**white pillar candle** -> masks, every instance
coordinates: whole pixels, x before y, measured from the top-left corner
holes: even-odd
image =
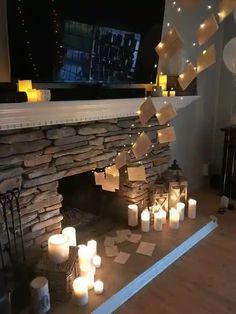
[[[166,221],[167,213],[162,207],[159,212],[161,213],[162,217],[162,224],[166,224]]]
[[[79,248],[78,253],[79,259],[79,263],[80,271],[84,273],[86,273],[90,271],[92,266],[92,256],[91,252],[88,247],[84,245],[80,245]]]
[[[92,269],[84,276],[87,280],[88,284],[88,288],[89,290],[93,288],[94,286],[94,280],[95,274],[93,270]]]
[[[196,217],[196,209],[197,201],[193,199],[189,199],[188,202],[188,217],[192,219],[195,219]]]
[[[179,202],[178,201],[177,206],[176,208],[180,215],[180,221],[184,221],[185,213],[185,203]]]
[[[48,240],[48,254],[49,258],[53,263],[58,264],[62,263],[68,260],[69,256],[69,244],[68,240],[66,236],[61,234],[54,234],[56,235],[52,235]]]
[[[160,212],[155,212],[154,215],[154,230],[159,231],[163,230],[162,229],[162,217],[163,217],[161,212],[159,211]]]
[[[62,230],[62,234],[68,237],[69,246],[75,246],[77,245],[76,238],[76,229],[73,227],[67,227]]]
[[[31,306],[34,314],[47,314],[50,309],[50,298],[48,285],[48,281],[46,277],[37,277],[30,282],[31,302]]]
[[[82,306],[87,304],[88,302],[88,282],[86,278],[82,277],[77,277],[73,282],[74,301],[77,305]]]
[[[179,216],[180,216],[178,211],[174,208],[171,208],[169,214],[169,224],[171,229],[178,229],[179,227]]]
[[[97,241],[93,240],[91,240],[87,242],[87,246],[90,251],[92,256],[95,256],[97,253]]]
[[[130,204],[132,205],[128,205],[128,225],[132,227],[134,227],[138,225],[138,206],[135,204]]]
[[[96,254],[93,258],[93,261],[92,259],[93,264],[96,268],[100,268],[101,266],[101,257],[97,255]]]
[[[142,211],[141,216],[141,231],[144,232],[149,232],[150,230],[150,213],[148,209],[146,207],[146,209]]]
[[[100,280],[98,280],[94,282],[94,290],[95,294],[99,295],[103,293],[104,289],[104,283]]]

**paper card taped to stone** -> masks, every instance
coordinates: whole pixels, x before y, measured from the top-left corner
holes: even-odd
[[[160,124],[161,125],[165,124],[172,119],[177,115],[176,111],[172,105],[173,104],[168,104],[166,105],[157,111],[156,116]]]
[[[221,22],[223,22],[226,17],[236,8],[236,0],[221,0],[219,6],[218,15],[220,23]]]
[[[197,7],[201,4],[202,0],[180,0],[178,1],[179,5],[180,5],[189,9],[189,8],[192,9],[196,8]]]
[[[167,32],[163,37],[162,41],[154,48],[161,59],[166,59],[166,60],[170,58],[176,53],[183,47],[183,40],[180,35],[176,29],[177,28],[173,28]]]
[[[176,140],[176,137],[175,132],[173,127],[168,127],[157,131],[159,143],[161,144],[166,143],[170,143]]]
[[[149,138],[147,134],[145,132],[141,132],[143,133],[138,137],[136,141],[132,147],[132,150],[136,158],[139,159],[143,157],[149,150],[151,147],[152,143]]]
[[[203,51],[199,56],[197,60],[197,73],[199,73],[206,69],[210,66],[214,64],[216,61],[216,53],[215,46],[213,45],[211,45],[208,49]]]
[[[178,77],[178,81],[182,89],[185,90],[191,83],[195,78],[197,76],[197,72],[193,65],[190,63],[189,63],[186,68],[184,72]]]
[[[128,173],[128,177],[129,181],[145,181],[146,179],[145,167],[144,166],[141,166],[137,167],[128,167],[127,169]]]
[[[139,110],[140,110],[139,118],[143,127],[151,118],[151,117],[155,115],[156,111],[156,109],[152,101],[151,97],[148,97],[141,106]]]
[[[212,36],[218,31],[219,27],[214,15],[212,13],[208,18],[203,21],[197,30],[197,36],[198,44],[201,45],[202,45],[207,42],[210,37]]]
[[[107,191],[114,192],[115,192],[116,188],[118,191],[119,187],[119,176],[114,176],[110,174],[107,174],[103,184],[102,185],[102,189]]]
[[[154,250],[156,245],[155,243],[151,243],[142,241],[138,247],[137,251],[136,252],[136,253],[149,256],[152,256]]]
[[[119,153],[118,154],[115,159],[115,164],[117,169],[119,169],[126,165],[127,163],[127,158],[126,153],[127,152],[123,151]]]
[[[109,175],[115,176],[119,176],[119,171],[116,166],[117,165],[111,165],[113,166],[106,167],[105,170],[106,175],[111,174]]]
[[[94,172],[95,181],[96,185],[100,185],[104,184],[105,180],[105,173],[103,172]]]
[[[116,257],[114,260],[114,262],[121,264],[125,264],[131,255],[131,254],[123,252],[120,252]]]

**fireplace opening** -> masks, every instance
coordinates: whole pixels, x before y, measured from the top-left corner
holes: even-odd
[[[85,172],[73,176],[62,178],[59,182],[58,191],[63,197],[61,212],[63,216],[62,227],[74,226],[79,234],[84,238],[100,235],[110,230],[114,227],[115,223],[124,218],[118,214],[122,212],[120,204],[120,198],[117,193],[113,193],[102,190],[101,186],[96,186],[94,179],[94,174],[91,172]]]

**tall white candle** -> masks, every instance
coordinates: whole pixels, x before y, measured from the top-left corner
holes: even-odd
[[[81,306],[88,304],[88,281],[86,278],[82,277],[77,277],[73,282],[74,302],[78,305]]]
[[[79,260],[79,264],[80,270],[81,272],[86,273],[90,271],[92,266],[92,257],[93,257],[90,250],[84,245],[80,245],[79,248],[78,252]]]
[[[169,212],[169,224],[171,229],[178,229],[179,227],[179,217],[180,217],[179,213],[175,208],[171,208]]]
[[[141,228],[142,232],[149,232],[150,230],[150,213],[148,209],[146,207],[146,209],[142,211],[141,216]]]
[[[188,217],[191,219],[195,219],[196,217],[196,209],[197,201],[193,199],[189,199],[188,202]]]
[[[97,241],[93,240],[91,240],[87,242],[87,246],[90,251],[93,257],[94,256],[97,254]]]
[[[138,206],[135,204],[130,204],[132,205],[128,205],[128,225],[132,227],[134,227],[138,225]]]
[[[93,264],[96,268],[100,268],[101,266],[101,257],[97,255],[95,255],[92,260]]]
[[[62,230],[62,234],[68,237],[69,246],[75,246],[77,245],[76,240],[76,229],[73,227],[67,227]]]
[[[48,240],[48,254],[49,258],[53,263],[58,264],[62,263],[68,260],[69,256],[69,244],[68,240],[66,236],[61,234],[55,234],[57,235],[52,235]]]
[[[184,221],[185,213],[185,203],[179,202],[178,201],[177,206],[176,208],[180,215],[180,221]]]
[[[87,279],[88,284],[88,288],[89,290],[93,288],[94,286],[94,280],[95,274],[93,270],[92,269],[88,272],[87,273],[87,274],[83,276]]]
[[[167,213],[162,207],[159,212],[161,213],[162,217],[162,224],[166,224],[166,221]]]
[[[94,282],[94,290],[95,294],[99,295],[103,293],[104,289],[104,283],[100,280],[98,280]]]
[[[154,230],[159,231],[163,230],[162,229],[162,218],[163,216],[161,212],[159,211],[157,212],[155,212],[154,215]]]

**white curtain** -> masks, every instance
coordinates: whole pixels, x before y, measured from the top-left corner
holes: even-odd
[[[11,82],[10,71],[9,48],[8,39],[7,15],[7,0],[0,0],[0,82]]]

